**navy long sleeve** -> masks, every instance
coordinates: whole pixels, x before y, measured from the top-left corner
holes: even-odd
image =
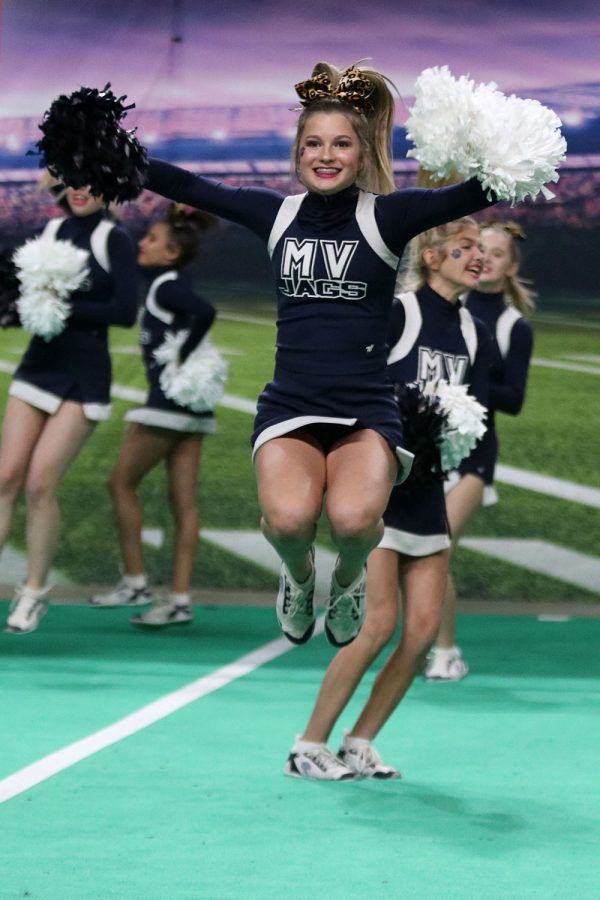
[[[161,307],[177,314],[187,314],[187,327],[190,333],[182,345],[179,355],[182,364],[206,335],[212,325],[216,315],[214,307],[205,299],[191,290],[186,280],[179,279],[172,281],[168,281],[161,285],[157,293],[157,299]]]
[[[525,398],[528,372],[533,345],[533,332],[529,322],[506,305],[502,293],[488,294],[473,290],[469,295],[467,303],[470,312],[485,323],[492,337],[489,407],[491,412],[499,411],[516,416],[521,410]],[[505,332],[504,318],[507,314],[510,309],[510,330]]]

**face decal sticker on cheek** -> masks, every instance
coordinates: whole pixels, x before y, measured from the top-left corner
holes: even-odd
[[[459,259],[462,255],[462,251],[458,248],[456,248],[451,251],[451,254],[450,254],[453,259]]]

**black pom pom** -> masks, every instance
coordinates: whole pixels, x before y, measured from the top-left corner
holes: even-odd
[[[20,288],[20,284],[16,274],[16,268],[12,260],[13,250],[5,250],[0,253],[0,328],[16,327],[20,326],[20,322],[16,304],[19,297]]]
[[[122,202],[137,197],[143,188],[148,163],[146,150],[135,137],[135,129],[127,131],[119,124],[135,104],[124,105],[125,96],[115,97],[108,84],[101,90],[84,87],[68,96],[62,95],[54,100],[39,126],[44,136],[36,145],[37,151],[41,156],[40,166],[46,166],[52,175],[72,187],[79,188],[89,185],[94,195],[103,197],[106,202]]]
[[[394,386],[403,428],[403,446],[415,455],[411,472],[405,484],[407,488],[445,478],[445,474],[442,469],[439,446],[442,440],[444,427],[447,423],[447,417],[439,408],[437,397],[425,395],[419,386],[414,384],[403,384]]]

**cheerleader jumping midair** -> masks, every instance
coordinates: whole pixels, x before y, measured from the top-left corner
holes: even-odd
[[[469,89],[470,82],[455,82],[446,70],[429,72],[443,88],[423,92],[432,98],[419,122],[413,113],[413,141],[428,151],[437,148],[436,161],[428,152],[425,166],[442,177],[447,154],[460,156],[459,175],[471,180],[439,190],[395,190],[389,149],[396,105],[387,79],[375,70],[354,65],[344,70],[319,62],[309,79],[295,86],[303,108],[298,121],[292,160],[306,192],[286,197],[272,190],[223,185],[160,161],[151,162],[144,186],[155,192],[249,227],[265,242],[271,258],[277,291],[277,349],[274,375],[261,394],[252,438],[263,533],[282,559],[276,616],[285,635],[298,645],[309,639],[314,629],[314,542],[318,519],[325,504],[337,556],[325,618],[326,636],[336,647],[350,643],[360,631],[365,612],[365,562],[383,535],[382,515],[394,484],[407,478],[413,457],[405,450],[396,404],[386,371],[386,337],[399,261],[406,243],[418,233],[490,205],[498,198],[517,198],[538,193],[544,180],[556,180],[555,167],[564,153],[564,141],[557,132],[558,118],[540,106],[524,139],[523,115],[510,113],[517,98],[506,98],[489,85],[484,92]],[[478,114],[491,133],[479,161],[464,147],[464,121],[478,123]],[[498,141],[497,127],[510,133],[511,141]],[[448,127],[428,132],[429,123],[439,125],[441,116]],[[111,154],[123,136],[117,134],[107,147]],[[80,165],[82,152],[77,142],[72,155]],[[459,93],[456,104],[447,91]],[[465,104],[476,107],[464,116]]]

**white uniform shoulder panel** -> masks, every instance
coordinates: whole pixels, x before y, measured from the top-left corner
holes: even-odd
[[[471,313],[463,306],[459,307],[460,327],[468,352],[471,365],[473,365],[477,354],[478,343],[477,330]]]
[[[496,321],[496,340],[501,355],[503,359],[508,355],[512,330],[517,321],[523,317],[521,313],[514,306],[508,306]]]
[[[105,272],[110,273],[111,269],[108,251],[108,238],[110,233],[114,227],[114,222],[103,218],[98,224],[92,233],[90,240],[92,253],[99,265]]]
[[[374,252],[388,265],[395,271],[398,267],[400,260],[385,244],[378,228],[375,216],[375,207],[376,195],[360,190],[356,211],[356,219],[360,230],[364,238]]]
[[[52,240],[56,239],[57,233],[62,223],[67,220],[63,217],[59,217],[48,220],[41,235],[42,238]]]
[[[284,233],[291,224],[297,215],[303,201],[306,196],[306,193],[287,196],[283,201],[280,207],[272,227],[269,237],[267,247],[270,258],[271,257],[278,242]]]
[[[179,277],[178,272],[173,270],[160,274],[151,284],[145,302],[145,307],[153,316],[161,321],[165,324],[170,325],[174,319],[174,314],[170,311],[165,309],[159,305],[156,299],[156,294],[160,286],[166,282],[175,280]]]
[[[409,354],[418,338],[422,325],[422,317],[416,293],[410,292],[397,295],[395,299],[399,300],[403,305],[405,312],[405,326],[402,335],[396,344],[391,349],[387,361],[389,365],[403,359]]]
[[[106,273],[110,273],[111,269],[108,251],[108,238],[110,233],[114,227],[114,222],[107,219],[102,219],[91,234],[90,243],[92,254],[100,266]],[[41,236],[45,239],[52,240],[56,240],[58,231],[62,223],[66,221],[66,217],[59,217],[48,220]]]

